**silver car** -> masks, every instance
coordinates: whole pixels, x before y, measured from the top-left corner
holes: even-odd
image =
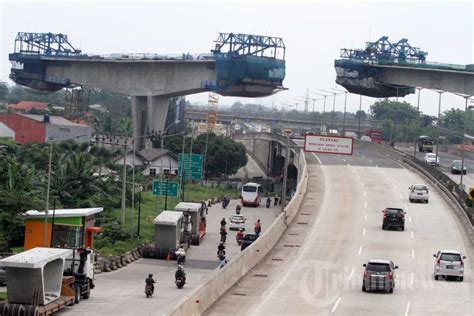
[[[377,290],[381,290],[387,292],[392,293],[395,286],[395,270],[399,268],[393,262],[389,260],[379,259],[373,259],[368,261],[368,263],[363,265],[365,268],[363,278],[362,292]]]
[[[426,163],[433,166],[439,166],[439,156],[437,157],[435,153],[427,153],[424,158],[425,163]]]
[[[416,185],[412,185],[409,189],[410,190],[409,197],[409,201],[412,203],[416,201],[420,201],[423,202],[428,203],[429,199],[429,190],[427,186],[423,184],[414,184]]]
[[[461,252],[456,250],[441,250],[437,252],[439,253],[433,255],[436,259],[434,266],[434,276],[435,280],[439,280],[439,276],[452,277],[457,277],[462,283],[464,275],[464,264],[463,260],[467,257],[463,256]]]

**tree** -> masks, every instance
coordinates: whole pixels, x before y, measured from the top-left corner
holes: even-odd
[[[21,232],[21,220],[20,215],[28,210],[35,209],[41,209],[40,205],[44,202],[41,198],[41,191],[40,187],[36,182],[36,173],[34,167],[30,165],[22,165],[12,159],[9,158],[1,160],[0,167],[0,219],[6,251],[10,251],[12,246],[20,242]]]
[[[205,169],[206,171],[206,177],[209,176],[221,177],[223,174],[228,175],[235,174],[238,169],[246,165],[247,161],[246,151],[244,145],[240,144],[229,138],[222,136],[218,136],[213,133],[203,134],[198,136],[194,142],[193,152],[203,154],[206,152],[205,148],[206,146],[206,138],[208,137],[207,151]]]
[[[0,84],[0,100],[5,100],[5,99],[9,92],[8,87],[4,84]]]
[[[355,114],[355,119],[357,120],[361,119],[359,120],[365,120],[367,116],[366,112],[362,110],[358,110]]]
[[[412,121],[418,118],[419,112],[407,102],[398,102],[385,100],[383,101],[379,101],[373,104],[370,108],[370,112],[372,117],[376,120],[389,120],[395,122],[403,122]]]

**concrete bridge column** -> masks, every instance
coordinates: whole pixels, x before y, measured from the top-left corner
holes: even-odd
[[[132,109],[133,131],[133,137],[138,139],[136,143],[136,149],[139,150],[145,148],[151,148],[151,141],[139,137],[152,132],[152,131],[159,132],[164,132],[166,120],[169,105],[167,97],[157,96],[132,96]]]

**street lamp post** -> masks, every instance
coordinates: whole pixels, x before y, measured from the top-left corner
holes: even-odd
[[[436,148],[435,161],[437,165],[438,159],[438,154],[439,146],[440,134],[441,132],[439,128],[440,126],[441,128],[440,124],[441,106],[441,97],[443,92],[444,94],[444,91],[436,91],[439,93],[439,97],[438,114],[438,119],[437,123],[438,129],[438,138],[436,142]]]
[[[290,146],[290,133],[288,130],[286,133],[286,151],[284,169],[284,174],[282,188],[281,212],[285,212],[286,202],[287,183],[288,175],[288,170]]]
[[[358,118],[358,139],[362,138],[361,137],[361,121],[362,105],[362,95],[360,95],[359,113]]]
[[[160,164],[160,196],[162,196],[163,190],[163,160],[164,142],[164,138],[177,135],[178,134],[169,135],[165,135],[169,128],[181,121],[178,120],[168,126],[164,129],[163,133],[160,133],[160,147],[161,151]]]
[[[419,119],[417,116],[415,119],[415,127],[414,146],[414,151],[413,155],[415,159],[416,157],[417,138],[417,137],[419,125]],[[417,114],[419,117],[420,113],[419,111],[420,107],[420,100],[421,88],[418,87],[417,90],[418,90],[417,109]]]
[[[461,190],[462,189],[463,183],[464,165],[465,151],[465,141],[467,130],[467,125],[466,123],[467,119],[468,99],[471,97],[469,96],[465,96],[465,104],[464,123],[464,131],[462,141],[461,161],[461,171],[460,182],[459,186]]]
[[[48,167],[48,173],[47,188],[45,206],[44,232],[44,247],[48,247],[47,235],[48,220],[49,210],[50,188],[51,171],[52,167],[52,159],[53,143],[55,142],[68,140],[73,139],[77,139],[82,137],[89,136],[90,135],[83,134],[85,135],[80,135],[57,140],[50,140]],[[54,228],[53,226],[52,229]]]

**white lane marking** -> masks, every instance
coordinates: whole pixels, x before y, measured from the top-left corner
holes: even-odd
[[[347,163],[347,166],[351,166],[350,163]]]
[[[405,312],[405,316],[407,316],[409,314],[410,308],[410,301],[408,301],[407,304]]]
[[[401,199],[403,199],[403,195],[401,193],[399,194]]]
[[[353,276],[355,271],[353,267],[349,276],[348,281],[350,281],[351,280]]]
[[[411,224],[412,221],[411,216],[408,216],[408,219]]]
[[[375,165],[376,168],[378,168],[378,165]]]
[[[331,313],[334,313],[336,310],[341,300],[341,297],[339,297],[336,301],[331,311]]]
[[[412,258],[413,260],[415,257],[415,251],[413,248],[411,252]]]
[[[342,160],[345,162],[347,161],[343,158]]]
[[[369,160],[369,163],[373,163],[372,160]]]
[[[362,234],[364,237],[366,233],[366,228],[364,228]]]
[[[412,230],[410,233],[410,238],[413,239],[414,239],[414,234]]]
[[[365,202],[365,208],[369,207],[367,206],[367,202]]]
[[[355,169],[351,170],[354,172],[352,173],[356,173],[356,170]]]
[[[367,214],[365,214],[365,221],[367,221]]]
[[[409,208],[408,204],[405,204],[405,207],[408,211]]]
[[[362,255],[361,254],[363,248],[361,245],[358,252],[358,255]]]
[[[414,283],[414,273],[411,273],[410,284],[413,285]]]
[[[361,180],[360,176],[358,175],[357,174],[357,179],[360,180]]]
[[[366,192],[364,189],[363,193],[364,197],[368,196],[366,194]],[[364,184],[361,185],[364,187]]]
[[[319,164],[322,165],[322,163],[319,157],[314,153],[313,152],[314,157],[318,160]]]

